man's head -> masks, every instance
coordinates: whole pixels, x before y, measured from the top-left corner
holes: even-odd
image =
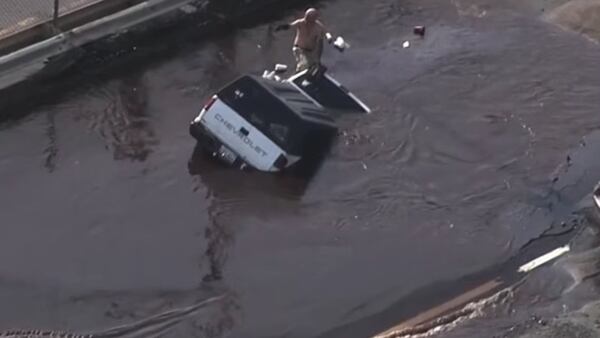
[[[309,8],[305,13],[305,18],[307,22],[312,23],[316,22],[319,16],[318,11],[314,8]]]

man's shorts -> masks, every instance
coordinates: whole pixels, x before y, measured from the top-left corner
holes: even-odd
[[[316,48],[312,50],[303,49],[297,46],[293,46],[293,51],[296,61],[296,72],[302,71],[320,63],[320,57],[321,55],[320,48]]]

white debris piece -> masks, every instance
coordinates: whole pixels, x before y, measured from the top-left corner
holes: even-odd
[[[570,246],[566,244],[566,246],[558,248],[529,262],[521,266],[518,270],[520,272],[529,272],[552,260],[557,258],[562,255],[570,251]]]

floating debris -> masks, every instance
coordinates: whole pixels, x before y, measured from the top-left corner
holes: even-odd
[[[426,34],[425,33],[426,29],[425,26],[415,26],[413,29],[413,33],[422,37]]]

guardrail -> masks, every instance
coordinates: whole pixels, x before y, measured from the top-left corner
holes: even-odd
[[[131,7],[141,3],[146,0],[0,0],[0,57],[31,45],[53,37],[63,32]],[[174,0],[165,0],[166,3]]]

